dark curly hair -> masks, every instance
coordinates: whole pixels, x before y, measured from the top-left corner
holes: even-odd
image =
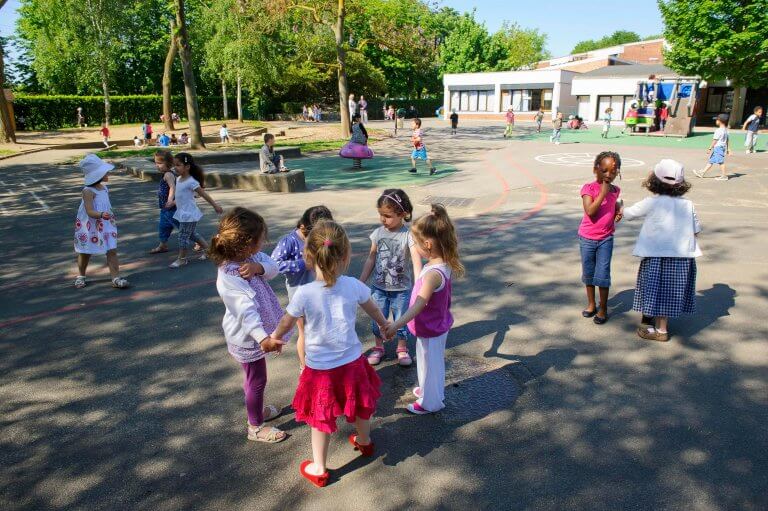
[[[619,154],[615,152],[611,151],[604,151],[599,153],[596,157],[594,161],[593,168],[597,168],[602,160],[606,158],[614,159],[618,171],[621,167],[621,158]]]
[[[385,189],[377,201],[377,208],[381,208],[385,206],[391,208],[394,212],[398,213],[402,212],[404,215],[404,219],[407,223],[411,220],[413,211],[413,206],[406,192],[401,189]]]
[[[643,181],[642,186],[650,191],[651,193],[659,195],[667,195],[673,197],[677,197],[682,196],[689,191],[692,185],[688,181],[684,181],[678,184],[669,184],[662,182],[652,171],[649,176]]]
[[[264,219],[256,212],[241,207],[237,207],[224,214],[220,221],[218,232],[212,239],[208,251],[208,256],[217,266],[229,261],[239,261],[248,256],[252,245],[267,236],[268,230]]]

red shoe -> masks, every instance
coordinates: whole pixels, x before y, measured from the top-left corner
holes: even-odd
[[[353,445],[354,449],[360,452],[361,456],[368,457],[373,456],[374,452],[374,443],[372,442],[366,445],[362,445],[357,442],[355,434],[351,434],[348,438],[351,445]]]
[[[324,487],[327,485],[329,477],[329,473],[327,470],[321,475],[316,475],[310,474],[306,472],[306,467],[313,462],[309,460],[303,460],[300,465],[300,472],[302,476],[308,480],[314,485],[318,487]]]

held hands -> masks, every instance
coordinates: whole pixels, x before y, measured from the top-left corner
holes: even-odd
[[[168,201],[164,209],[170,209],[176,206],[176,205],[175,201]]]
[[[260,342],[261,349],[266,353],[274,352],[278,354],[281,353],[283,345],[286,343],[280,339],[271,336],[266,338]]]
[[[217,204],[216,203],[213,207],[217,214],[222,214],[223,212],[223,208]]]
[[[242,264],[238,270],[241,277],[247,280],[251,279],[252,277],[262,275],[264,272],[264,267],[260,263],[251,262]]]
[[[110,212],[106,211],[105,211],[101,213],[101,218],[104,220],[108,220],[112,217],[111,216]]]
[[[397,328],[392,321],[387,321],[384,325],[379,324],[380,331],[384,339],[388,341],[393,339],[397,332]]]

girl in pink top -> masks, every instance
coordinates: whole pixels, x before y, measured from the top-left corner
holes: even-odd
[[[459,257],[457,238],[455,228],[443,206],[438,204],[432,204],[430,213],[418,219],[410,229],[419,255],[428,260],[415,281],[408,311],[385,329],[386,338],[393,338],[398,328],[407,324],[409,329],[417,338],[416,350],[417,368],[419,386],[412,390],[417,400],[407,407],[408,411],[415,414],[435,413],[444,407],[445,365],[445,347],[448,333],[453,323],[453,318],[450,312],[451,298],[451,280],[453,275],[462,276],[465,271]]]
[[[581,196],[585,213],[578,231],[582,264],[582,280],[586,287],[588,306],[582,313],[583,317],[588,318],[594,317],[594,323],[602,326],[607,320],[607,306],[611,275],[610,269],[613,247],[614,224],[621,219],[619,197],[620,189],[612,183],[620,172],[621,160],[616,152],[605,151],[597,155],[593,170],[597,180],[584,185],[581,190]],[[599,287],[600,305],[598,310],[595,298],[595,286]]]

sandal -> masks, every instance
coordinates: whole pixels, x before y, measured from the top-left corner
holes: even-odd
[[[156,247],[149,251],[149,254],[157,254],[164,253],[168,252],[168,248],[164,248]]]
[[[326,470],[322,475],[316,475],[310,474],[306,471],[306,467],[313,462],[309,460],[303,460],[300,465],[300,474],[314,485],[318,487],[324,487],[327,485],[329,477],[329,472]]]
[[[349,443],[353,446],[355,450],[360,452],[361,456],[368,457],[373,456],[374,452],[374,443],[370,440],[368,444],[363,445],[359,444],[356,439],[358,435],[352,434],[348,437]]]
[[[264,426],[254,427],[248,424],[248,431],[247,436],[248,440],[269,443],[278,443],[283,441],[287,438],[287,434],[278,428],[272,427],[265,431],[266,434],[259,436],[259,433],[264,430]]]
[[[124,289],[129,287],[129,283],[126,279],[119,277],[115,277],[112,281],[112,286],[113,288]]]
[[[669,339],[669,335],[667,332],[663,333],[656,331],[651,332],[649,328],[640,326],[637,330],[638,336],[644,339],[649,340],[661,342],[667,342]]]
[[[397,348],[396,352],[398,360],[398,364],[403,367],[407,367],[412,365],[413,361],[410,355],[407,347],[403,347],[401,348]]]
[[[373,366],[380,364],[384,356],[385,352],[384,348],[376,346],[371,351],[368,356],[368,363]]]
[[[275,419],[281,415],[281,411],[277,407],[273,405],[266,405],[264,408],[264,414],[263,419],[265,422],[270,421]]]
[[[78,289],[83,289],[86,285],[86,277],[84,276],[77,276],[74,282],[74,287]]]
[[[418,415],[430,414],[431,412],[425,409],[420,405],[419,406],[418,402],[413,402],[406,407],[407,411],[413,414]]]
[[[182,259],[177,259],[172,263],[169,266],[169,268],[176,269],[180,268],[180,267],[188,264],[188,260],[189,259],[186,258]]]
[[[202,245],[198,242],[197,241],[193,247],[193,251],[198,252],[202,251],[203,249]]]
[[[423,393],[421,387],[414,387],[412,390],[412,394],[418,399],[420,399],[423,397]]]

